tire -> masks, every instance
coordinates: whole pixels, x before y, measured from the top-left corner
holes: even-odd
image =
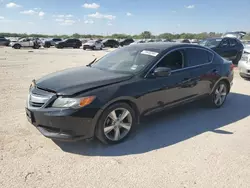
[[[86,50],[85,46],[84,48],[83,46],[83,50]]]
[[[238,52],[240,53],[237,53],[236,58],[232,61],[234,65],[237,65],[240,60],[242,56],[242,53]]]
[[[49,44],[45,44],[44,47],[46,48],[50,48],[52,46]]]
[[[39,45],[35,45],[34,44],[33,49],[39,49],[41,47]]]
[[[214,90],[210,96],[210,103],[212,107],[216,108],[220,108],[225,103],[227,96],[229,92],[229,90],[228,86],[225,81],[220,81],[216,86]]]
[[[125,140],[133,130],[135,126],[136,123],[135,112],[127,103],[116,103],[105,109],[98,121],[95,133],[95,135],[102,143],[107,144],[117,144]],[[119,121],[119,117],[123,112],[125,116],[126,115],[124,119]],[[117,121],[111,120],[116,117],[117,117]],[[114,113],[115,111],[115,115],[114,117]]]
[[[15,49],[20,49],[21,47],[21,45],[20,44],[16,44],[12,47]]]

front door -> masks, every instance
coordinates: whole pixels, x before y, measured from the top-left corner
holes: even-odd
[[[190,71],[185,69],[185,56],[184,51],[180,50],[175,51],[170,53],[163,58],[148,75],[146,79],[140,82],[141,87],[145,87],[145,92],[147,88],[151,89],[142,97],[141,103],[144,108],[144,113],[147,114],[161,109],[171,105],[179,103],[192,97],[192,93],[190,89],[192,85]],[[156,67],[166,67],[171,68],[171,75],[167,77],[157,77],[151,76]]]
[[[20,44],[24,47],[29,47],[30,45],[30,39],[24,39],[22,43]]]

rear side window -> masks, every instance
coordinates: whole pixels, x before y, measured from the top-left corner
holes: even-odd
[[[186,54],[188,63],[188,67],[200,65],[204,64],[209,63],[211,62],[213,58],[213,54],[210,52],[206,50],[200,49],[191,48],[186,50]]]
[[[223,39],[221,43],[221,47],[228,47],[230,45],[228,39]]]
[[[230,46],[232,47],[236,46],[237,42],[235,39],[230,39],[229,43],[230,41]]]

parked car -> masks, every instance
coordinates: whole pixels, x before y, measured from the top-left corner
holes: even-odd
[[[117,40],[111,39],[106,39],[102,41],[103,46],[105,47],[118,48],[119,46],[119,42]]]
[[[16,42],[12,42],[11,41],[10,46],[15,49],[19,49],[25,47],[23,48],[30,47],[31,47],[35,49],[39,49],[41,46],[41,41],[37,39],[31,38],[22,38],[20,39]]]
[[[184,39],[179,42],[183,43],[191,43],[189,39]]]
[[[63,40],[59,38],[52,38],[54,39],[46,40],[43,42],[43,46],[46,48],[50,48],[51,46],[55,46],[56,41],[57,42],[61,42]]]
[[[235,31],[233,32],[226,32],[226,33],[222,35],[222,38],[228,37],[233,38],[242,39],[246,34],[246,32],[242,31]]]
[[[155,42],[155,40],[153,39],[147,39],[146,42],[148,43]]]
[[[170,39],[164,39],[163,42],[174,42]]]
[[[243,43],[244,47],[245,48],[250,48],[250,41],[246,41]]]
[[[121,48],[110,53],[96,61],[92,61],[89,65],[81,67],[73,68],[51,74],[31,83],[29,91],[26,112],[28,120],[45,136],[52,139],[69,140],[75,140],[91,138],[95,136],[104,143],[113,144],[123,141],[140,121],[142,117],[146,116],[159,111],[203,98],[213,107],[218,108],[223,105],[230,90],[233,79],[233,67],[231,62],[222,58],[212,50],[198,45],[175,43],[148,43],[131,45]]]
[[[82,46],[82,42],[80,40],[76,39],[65,39],[65,40],[58,42],[55,43],[55,47],[60,49],[65,48],[70,48],[68,47],[75,48],[80,48]]]
[[[249,48],[245,48],[244,51],[244,52],[241,59],[240,60],[238,65],[239,71],[239,73],[242,78],[248,78],[249,80],[250,76],[250,46]]]
[[[119,42],[120,44],[120,46],[125,46],[129,45],[135,41],[131,38],[126,38],[128,39],[124,39]]]
[[[199,40],[198,42],[198,39],[192,39],[191,38],[190,43],[197,44],[198,44]]]
[[[96,50],[102,50],[103,46],[104,45],[100,42],[102,41],[96,40],[91,40],[89,41],[84,44],[83,45],[83,50],[89,49]]]
[[[163,40],[161,39],[155,39],[155,42],[163,42]]]
[[[0,46],[9,46],[10,42],[10,40],[9,40],[4,37],[0,37]]]
[[[145,43],[145,41],[143,40],[137,40],[132,43],[130,45],[136,44]]]
[[[236,39],[238,38],[224,37],[226,38],[211,38],[204,40],[198,44],[210,48],[226,59],[231,60],[234,64],[238,64],[238,63],[241,58],[243,51],[244,47],[240,40]]]

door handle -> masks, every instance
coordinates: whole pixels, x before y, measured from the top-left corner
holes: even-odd
[[[217,73],[220,72],[216,69],[213,69],[212,71],[213,73]]]

